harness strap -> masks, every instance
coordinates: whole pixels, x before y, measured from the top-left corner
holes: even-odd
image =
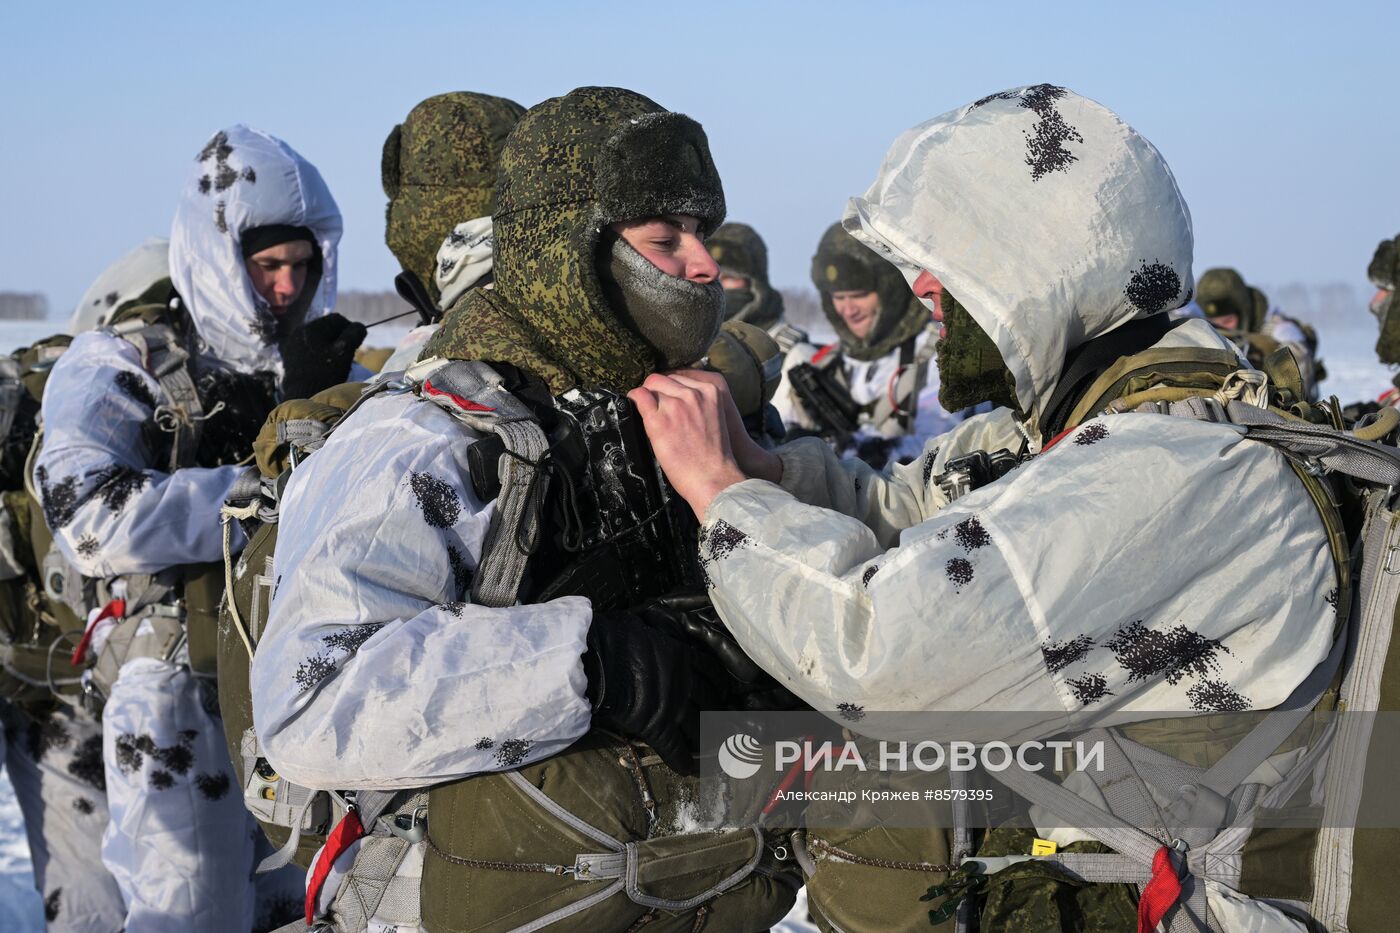
[[[540,512],[548,469],[545,457],[549,443],[539,422],[527,406],[504,387],[502,376],[487,364],[477,361],[452,361],[436,358],[418,363],[405,372],[405,381],[414,386],[420,397],[435,404],[472,429],[499,437],[506,449],[497,466],[501,487],[471,591],[473,603],[497,608],[515,605],[527,564],[540,535]]]
[[[1132,356],[1154,346],[1172,329],[1184,323],[1186,319],[1172,321],[1165,313],[1130,321],[1074,349],[1067,354],[1056,389],[1045,406],[1041,422],[1042,436],[1047,438],[1059,433],[1069,424],[1070,413],[1091,383],[1121,359]]]
[[[203,410],[190,369],[191,356],[171,327],[160,323],[148,324],[139,318],[132,318],[109,327],[110,332],[125,340],[137,349],[145,369],[157,379],[168,401],[155,409],[155,422],[161,429],[173,435],[169,472],[193,465],[204,420],[218,411],[222,403],[207,415]]]
[[[876,401],[872,410],[872,422],[877,428],[890,418],[898,418],[901,427],[908,429],[917,410],[918,404],[918,394],[926,383],[929,364],[935,353],[937,341],[930,338],[916,350],[917,334],[901,345],[899,365],[889,381],[885,392]]]

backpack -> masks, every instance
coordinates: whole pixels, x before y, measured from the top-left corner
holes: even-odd
[[[0,512],[9,534],[0,536],[0,563],[6,578],[0,582],[0,697],[32,710],[60,698],[70,702],[80,694],[81,670],[68,663],[72,648],[83,627],[79,616],[61,599],[62,576],[46,579],[45,568],[52,541],[29,477],[37,442],[39,405],[50,370],[72,341],[68,335],[58,333],[0,359]]]
[[[187,653],[191,670],[207,684],[215,676],[217,609],[222,593],[222,564],[216,563],[185,565],[158,573],[122,576],[120,591],[113,589],[116,581],[85,578],[69,565],[42,521],[33,521],[36,553],[50,605],[66,605],[74,624],[49,642],[48,657],[66,659],[76,687],[80,678],[81,700],[90,711],[99,713],[124,663],[136,657],[157,657],[168,661]],[[206,413],[191,365],[194,353],[192,326],[177,295],[167,279],[152,286],[141,297],[118,308],[103,331],[134,346],[146,371],[158,382],[163,398],[146,430],[146,443],[167,473],[197,464],[205,421],[220,410],[217,405]],[[99,621],[108,618],[118,619],[98,653],[87,650],[88,636]],[[102,607],[86,625],[79,622],[95,607]],[[40,429],[31,460],[43,442]]]
[[[507,389],[501,373],[484,363],[430,359],[370,384],[356,402],[318,409],[285,402],[260,439],[258,475],[224,511],[229,520],[263,520],[241,557],[227,561],[229,599],[221,623],[220,684],[227,739],[245,785],[245,802],[281,850],[259,868],[272,869],[294,859],[305,866],[321,839],[353,813],[367,834],[330,907],[337,930],[364,931],[372,920],[423,924],[439,930],[533,930],[558,921],[619,930],[644,921],[660,929],[696,929],[710,921],[727,930],[766,930],[790,910],[800,883],[786,847],[786,832],[761,826],[756,795],[748,824],[697,831],[688,815],[703,797],[698,780],[675,774],[647,749],[597,731],[558,755],[513,771],[477,775],[417,792],[344,794],[298,788],[278,776],[261,755],[252,722],[246,674],[265,620],[275,539],[276,494],[286,485],[287,469],[312,453],[356,405],[382,391],[412,391],[486,437],[472,446],[504,450],[479,479],[499,483],[493,517],[472,586],[473,603],[510,607],[529,584],[540,599],[557,591],[560,582],[596,586],[598,564],[584,560],[550,582],[526,583],[529,550],[519,545],[538,535],[540,498],[534,491],[549,463],[549,440],[530,407]],[[398,871],[413,851],[423,860],[420,877]],[[316,861],[313,877],[323,876],[325,853]],[[619,589],[603,583],[598,596]]]

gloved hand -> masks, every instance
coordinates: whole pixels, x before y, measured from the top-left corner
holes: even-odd
[[[657,629],[700,648],[718,661],[727,676],[728,708],[750,711],[771,710],[789,710],[805,708],[805,704],[757,665],[743,650],[727,629],[709,600],[708,594],[702,591],[679,591],[655,599],[637,608],[636,613]]]
[[[330,313],[294,330],[283,339],[279,347],[284,366],[282,389],[284,399],[308,398],[318,392],[347,381],[354,354],[367,336],[366,327],[337,313]]]
[[[593,720],[597,726],[646,743],[674,770],[688,775],[698,772],[699,715],[702,710],[725,708],[722,684],[725,673],[718,661],[653,626],[636,614],[623,611],[594,612],[582,660],[588,681],[587,696],[593,708]]]

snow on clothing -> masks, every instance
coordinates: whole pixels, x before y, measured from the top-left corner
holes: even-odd
[[[495,505],[478,501],[468,482],[467,450],[479,436],[439,408],[410,394],[385,394],[368,401],[347,418],[318,452],[294,472],[283,497],[270,618],[251,669],[254,723],[270,764],[287,779],[309,787],[331,789],[422,787],[476,773],[511,769],[557,754],[588,730],[591,716],[581,661],[592,608],[581,596],[497,610],[465,602]]]
[[[1090,420],[1032,462],[949,506],[931,484],[949,442],[993,415],[975,417],[928,446],[925,457],[884,477],[868,475],[808,442],[783,449],[784,488],[760,481],[738,483],[713,499],[705,516],[703,553],[718,610],[747,653],[801,697],[823,711],[851,703],[872,710],[1025,710],[1040,731],[1056,731],[1082,711],[1129,719],[1167,711],[1266,709],[1282,701],[1328,653],[1335,624],[1335,574],[1320,516],[1283,456],[1225,426],[1155,415],[1127,414]],[[1108,110],[1062,89],[1039,86],[999,94],[910,130],[896,141],[875,184],[847,213],[856,235],[908,269],[929,269],[992,336],[1012,373],[1031,437],[1055,388],[1066,351],[1125,322],[1180,305],[1189,289],[1192,239],[1188,210],[1157,151]],[[1188,321],[1169,332],[1156,346],[1226,347],[1206,322]]]
[[[109,933],[122,927],[125,911],[120,889],[101,861],[100,841],[109,817],[102,759],[102,737],[100,724],[80,708],[60,706],[37,720],[14,706],[0,705],[5,734],[0,748],[24,821],[35,883],[43,902],[48,933]]]
[[[125,663],[104,709],[104,758],[112,818],[104,838],[103,859],[123,890],[129,933],[168,929],[247,930],[251,921],[252,825],[237,792],[220,795],[204,792],[232,773],[219,722],[204,710],[191,675],[182,664],[138,658]],[[235,467],[185,468],[170,474],[147,442],[156,406],[169,401],[130,343],[105,331],[80,335],[56,364],[44,392],[45,439],[34,473],[46,519],[65,558],[85,576],[109,578],[222,559],[219,509],[239,469]],[[169,253],[170,275],[196,330],[194,370],[280,371],[275,322],[251,288],[238,240],[253,226],[290,224],[310,227],[321,251],[322,274],[301,323],[328,312],[335,297],[336,246],[341,230],[339,213],[317,171],[284,143],[237,125],[216,134],[196,157],[173,222]],[[190,765],[187,771],[156,766],[160,751]]]

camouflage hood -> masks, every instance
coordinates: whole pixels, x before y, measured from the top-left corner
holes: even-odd
[[[740,290],[726,291],[726,320],[739,321],[767,330],[779,322],[784,314],[782,295],[772,287],[768,273],[768,255],[765,243],[756,231],[747,224],[728,222],[718,228],[705,244],[723,274],[746,278],[750,283],[748,301],[732,301]]]
[[[1231,314],[1236,315],[1239,323],[1236,330],[1243,333],[1257,333],[1263,325],[1268,308],[1268,298],[1258,289],[1248,285],[1237,270],[1227,267],[1211,268],[1203,273],[1197,284],[1195,299],[1208,319]]]
[[[721,224],[725,209],[722,187],[699,123],[624,89],[588,87],[541,103],[527,112],[509,138],[502,155],[495,220],[495,287],[471,291],[446,313],[441,330],[426,344],[422,355],[513,363],[545,379],[556,394],[575,386],[623,391],[634,387],[661,365],[660,352],[640,338],[605,298],[598,271],[600,234],[612,222],[671,213],[695,215],[707,236]]]
[[[1193,237],[1190,214],[1168,166],[1153,145],[1104,106],[1058,86],[1038,85],[996,93],[915,127],[896,139],[871,189],[848,205],[845,228],[911,275],[924,268],[936,276],[994,342],[1013,376],[1021,410],[1037,417],[1056,389],[1067,352],[1128,322],[1179,307],[1191,298]]]
[[[217,132],[197,154],[179,201],[169,244],[170,278],[191,316],[206,353],[240,372],[281,371],[277,322],[250,282],[241,249],[242,233],[254,228],[275,225],[304,226],[312,232],[319,252],[319,276],[308,275],[306,288],[298,303],[301,324],[332,311],[336,299],[337,247],[342,231],[341,213],[317,169],[282,140],[246,126],[236,125]]]
[[[440,299],[438,251],[459,224],[491,214],[494,206],[496,174],[506,139],[525,109],[505,98],[467,92],[454,92],[427,98],[412,109],[402,124],[395,126],[384,143],[381,162],[381,184],[389,200],[386,210],[386,242],[404,270],[416,274],[435,303]]]
[[[849,234],[839,222],[825,230],[812,261],[811,278],[820,295],[824,312],[839,338],[843,353],[855,359],[865,361],[878,359],[918,334],[931,320],[929,312],[915,296],[900,269]],[[871,331],[864,339],[856,337],[835,308],[831,294],[836,291],[873,291],[879,296],[880,308]]]

